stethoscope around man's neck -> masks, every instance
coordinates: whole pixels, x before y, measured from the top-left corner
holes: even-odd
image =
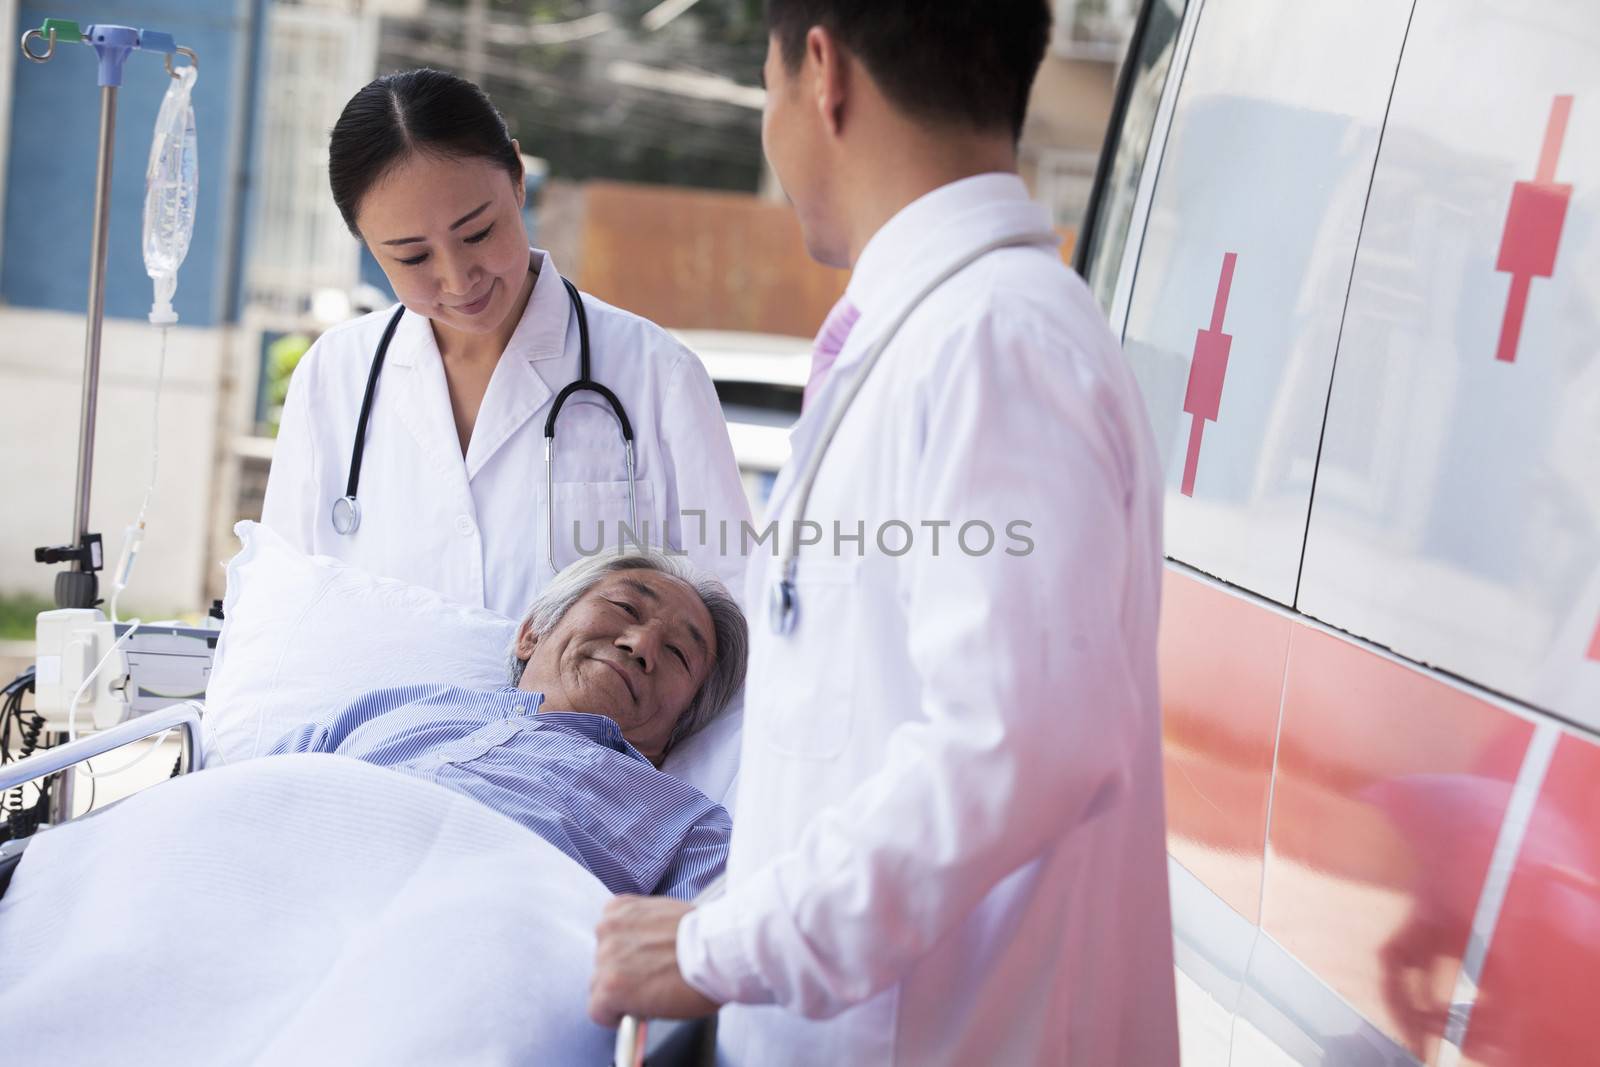
[[[1052,232],[1041,231],[995,239],[965,255],[934,278],[911,300],[862,357],[856,369],[828,410],[827,417],[799,475],[793,495],[796,504],[790,529],[794,535],[784,540],[777,575],[769,595],[769,623],[774,633],[786,637],[794,632],[799,618],[799,592],[796,584],[799,544],[798,532],[805,519],[808,502],[823,461],[838,429],[878,360],[914,312],[938,289],[958,273],[989,253],[1008,247],[1042,244],[1059,245],[1060,237]]]
[[[619,424],[625,448],[631,530],[638,532],[634,432],[624,406],[615,393],[592,378],[589,330],[585,308],[580,293],[570,280],[561,278],[577,318],[580,342],[579,377],[561,389],[553,401],[545,423],[546,515],[548,561],[553,574],[557,570],[554,558],[554,477],[556,422],[568,398],[579,392],[593,392],[605,400]],[[357,494],[368,425],[378,380],[390,345],[405,311],[403,304],[389,320],[375,352],[367,380],[357,425],[345,495],[333,501],[331,518],[334,531],[342,536],[352,536],[361,526],[361,510]]]

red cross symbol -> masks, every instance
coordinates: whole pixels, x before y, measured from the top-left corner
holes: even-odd
[[[1550,277],[1553,273],[1558,245],[1573,187],[1553,180],[1574,97],[1568,94],[1554,97],[1534,181],[1515,182],[1500,249],[1496,269],[1511,275],[1509,295],[1496,356],[1501,362],[1515,361],[1532,277]]]
[[[1209,329],[1198,330],[1183,409],[1193,416],[1181,490],[1184,495],[1192,497],[1205,421],[1217,421],[1232,337],[1222,331],[1237,255],[1229,251],[1224,256]]]

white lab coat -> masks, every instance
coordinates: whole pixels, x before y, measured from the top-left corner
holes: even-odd
[[[718,1039],[723,1062],[746,1065],[1166,1065],[1178,1062],[1165,850],[1156,654],[1161,552],[1161,477],[1135,385],[1087,289],[1047,247],[996,251],[960,273],[916,312],[877,365],[832,443],[806,513],[825,527],[823,543],[800,553],[798,629],[784,638],[755,616],[738,802],[727,895],[692,912],[678,928],[679,965],[690,984],[724,1002]],[[796,472],[816,446],[819,427],[867,348],[925,283],[972,249],[1001,236],[1050,228],[1015,176],[984,175],[939,189],[896,215],[863,252],[848,292],[863,313],[819,397],[794,430],[794,457],[776,484],[767,517],[793,520]],[[768,551],[752,556],[745,602],[764,606],[778,566]],[[958,543],[962,523],[988,521],[997,543],[986,555],[981,527]],[[852,540],[833,546],[834,520],[848,538],[867,525],[863,559]],[[935,554],[926,522],[948,521]],[[1033,552],[1006,532],[1019,519]]]
[[[519,618],[552,576],[547,560],[544,424],[555,395],[579,374],[578,324],[556,268],[547,253],[535,251],[540,273],[524,314],[492,376],[464,458],[454,423],[442,361],[428,319],[409,311],[402,317],[378,381],[357,493],[363,516],[354,536],[337,535],[331,523],[331,503],[344,495],[358,416],[373,355],[393,307],[332,328],[318,339],[295,371],[284,410],[263,508],[263,522],[307,552],[337,557],[377,574],[432,588],[453,600]],[[715,523],[724,519],[736,529],[749,511],[715,390],[700,360],[656,325],[585,295],[593,377],[620,398],[635,430],[638,516],[654,545],[665,541],[739,592],[745,564],[735,535],[724,555]],[[625,454],[617,423],[600,397],[582,392],[567,400],[557,426],[554,496],[558,568],[597,548],[602,527],[607,545],[614,548],[629,517]]]

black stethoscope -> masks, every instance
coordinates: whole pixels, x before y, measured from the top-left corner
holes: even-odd
[[[631,528],[637,531],[635,452],[633,429],[623,404],[612,391],[591,378],[590,343],[586,313],[579,291],[570,280],[562,278],[563,283],[577,317],[580,341],[580,375],[556,395],[545,423],[546,505],[548,558],[552,571],[556,570],[554,559],[553,476],[556,422],[567,399],[575,393],[588,391],[598,394],[606,401],[619,424],[625,447]],[[377,384],[388,349],[405,310],[403,304],[389,320],[375,352],[369,373],[357,425],[345,495],[333,501],[331,519],[335,532],[342,536],[352,535],[360,528],[361,514],[357,493],[368,424]]]

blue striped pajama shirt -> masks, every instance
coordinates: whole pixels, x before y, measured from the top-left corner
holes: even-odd
[[[542,695],[508,687],[488,692],[443,685],[413,685],[367,693],[330,718],[310,722],[281,738],[272,753],[332,752],[435,782],[475,799],[529,828],[585,867],[614,893],[660,894],[690,900],[720,874],[726,862],[732,827],[728,812],[685,782],[656,768],[624,739],[615,721],[598,715],[541,711]]]

